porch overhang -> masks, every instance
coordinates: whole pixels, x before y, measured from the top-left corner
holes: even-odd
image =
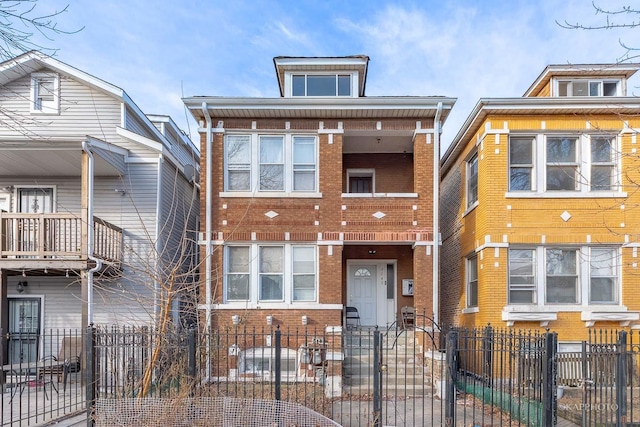
[[[0,168],[3,177],[13,178],[20,177],[35,177],[39,176],[58,177],[81,176],[82,141],[54,140],[12,140],[0,139]],[[125,171],[127,151],[115,145],[93,138],[88,137],[83,140],[89,141],[95,154],[95,163],[94,172],[95,176],[121,176]]]

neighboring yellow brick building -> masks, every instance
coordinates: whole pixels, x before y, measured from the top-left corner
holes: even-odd
[[[638,252],[640,245],[640,140],[640,100],[627,96],[627,79],[640,68],[640,64],[553,65],[546,68],[521,98],[486,98],[479,101],[441,160],[441,204],[440,209],[442,240],[441,275],[441,320],[472,326],[493,325],[532,329],[549,328],[559,333],[559,340],[569,347],[571,342],[586,339],[589,328],[640,328],[640,272]]]

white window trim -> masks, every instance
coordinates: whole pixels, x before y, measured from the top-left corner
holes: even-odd
[[[622,192],[621,172],[621,163],[622,155],[615,155],[620,152],[620,135],[612,133],[564,132],[546,132],[535,135],[534,147],[533,151],[532,190],[508,190],[504,196],[508,198],[601,198],[626,197],[626,192]],[[563,137],[574,137],[578,139],[577,145],[578,182],[576,190],[547,190],[547,166],[546,143],[548,137]],[[613,146],[614,155],[613,190],[591,190],[591,136],[609,136],[614,139]],[[510,180],[510,163],[508,163],[507,180]],[[531,134],[522,134],[523,138]],[[507,189],[511,183],[507,181]],[[513,135],[520,137],[519,133]]]
[[[284,89],[285,97],[290,98],[309,98],[313,99],[336,98],[357,98],[359,94],[358,86],[359,78],[359,73],[355,71],[325,70],[327,71],[293,71],[285,72],[284,79],[285,91]],[[343,96],[334,95],[336,96],[310,96],[306,95],[302,96],[293,96],[293,84],[292,77],[295,75],[305,75],[305,93],[306,91],[306,76],[313,75],[333,75],[331,76],[348,75],[351,77],[351,95],[347,96],[341,95]]]
[[[478,152],[474,151],[465,161],[465,205],[466,207],[465,214],[470,211],[474,209],[479,203],[479,187],[480,183],[479,178],[479,159]],[[476,168],[477,190],[476,199],[470,203],[469,189],[470,179],[470,175],[471,163],[475,157]]]
[[[224,271],[223,304],[228,307],[258,308],[262,307],[281,308],[291,308],[291,303],[300,309],[299,305],[316,305],[318,300],[319,286],[319,252],[316,244],[302,243],[260,242],[261,243],[242,244],[242,243],[226,245],[224,252]],[[260,272],[260,254],[259,256],[260,247],[283,247],[283,274],[284,278],[283,283],[283,300],[259,300]],[[227,301],[227,282],[228,262],[227,247],[235,247],[249,247],[249,258],[251,261],[249,268],[249,300],[239,300]],[[294,246],[309,247],[314,248],[315,256],[315,263],[314,267],[315,283],[314,298],[311,300],[293,300],[293,258],[292,254]]]
[[[319,191],[319,170],[320,166],[319,155],[319,140],[317,134],[309,133],[294,133],[286,132],[272,133],[260,131],[262,132],[250,132],[234,133],[226,132],[228,136],[249,136],[251,147],[250,172],[250,188],[247,190],[237,190],[229,191],[228,186],[229,180],[228,176],[227,151],[227,137],[225,135],[223,164],[224,174],[224,191],[220,193],[220,197],[285,197],[318,198],[323,196]],[[284,149],[283,153],[284,165],[284,190],[260,190],[260,178],[259,173],[260,167],[259,150],[260,136],[274,136],[283,137],[284,141]],[[293,184],[294,175],[293,166],[293,138],[298,136],[307,137],[313,137],[315,141],[315,191],[293,190]]]
[[[623,80],[619,78],[570,78],[556,77],[553,79],[552,90],[553,90],[552,97],[560,97],[564,98],[575,97],[585,98],[602,97],[607,98],[617,96],[624,96]],[[561,96],[559,89],[561,82],[567,82],[570,84],[569,88],[572,92],[572,84],[575,82],[587,82],[587,91],[590,91],[590,83],[594,82],[598,82],[602,84],[607,83],[616,83],[616,95],[610,96],[599,95],[575,96],[571,91],[571,95]]]
[[[477,255],[473,255],[465,258],[465,276],[466,296],[466,300],[465,309],[479,309],[479,275],[480,271],[479,266],[479,259]],[[471,293],[470,266],[473,261],[476,265],[476,300],[477,300],[475,305],[471,305],[470,300]]]
[[[59,75],[56,73],[46,73],[40,72],[40,73],[31,73],[30,102],[30,112],[33,114],[59,114],[59,103],[60,81]],[[39,82],[44,79],[53,79],[53,101],[42,103],[41,108],[36,108],[37,104],[36,98],[39,84]]]
[[[619,309],[622,305],[622,270],[621,263],[622,255],[620,247],[610,246],[578,246],[551,245],[547,246],[534,246],[513,247],[509,249],[525,249],[534,250],[536,262],[535,269],[535,298],[537,302],[520,304],[514,303],[508,303],[507,307],[514,308],[507,311],[529,311],[534,306],[538,312],[543,308],[551,312],[568,311],[583,311],[588,307],[593,311],[612,310]],[[557,248],[577,250],[577,296],[577,303],[573,304],[561,303],[546,303],[546,249],[554,249]],[[614,249],[618,258],[617,277],[616,302],[590,302],[590,268],[589,261],[585,262],[582,258],[589,259],[591,249]],[[510,281],[509,272],[507,269],[507,300],[510,290]]]
[[[346,171],[347,176],[346,179],[346,194],[356,194],[370,196],[377,194],[375,190],[376,188],[375,184],[376,180],[375,173],[375,169],[371,168],[351,168]],[[350,177],[368,177],[370,176],[372,180],[372,192],[368,193],[350,193]]]
[[[26,185],[14,185],[13,201],[12,206],[14,213],[18,213],[20,202],[20,190],[25,189],[52,189],[52,213],[57,213],[57,185],[34,185],[28,184]]]

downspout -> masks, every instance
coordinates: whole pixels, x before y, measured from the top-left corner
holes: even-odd
[[[161,227],[160,225],[163,219],[161,218],[162,200],[162,167],[164,160],[163,156],[161,153],[158,158],[157,181],[156,210],[155,239],[156,239],[155,250],[155,263],[154,286],[153,309],[153,316],[154,324],[157,324],[157,317],[159,313],[159,300],[160,286],[158,280],[158,276],[157,272],[160,271],[158,268],[160,261],[162,250],[161,231]]]
[[[433,254],[432,259],[433,263],[432,272],[433,277],[432,294],[432,298],[433,322],[437,325],[439,317],[439,260],[440,242],[439,219],[439,194],[440,172],[440,148],[441,118],[443,107],[442,102],[438,102],[437,108],[434,120],[434,158],[433,191]]]
[[[88,323],[89,325],[93,323],[93,274],[102,268],[102,262],[100,259],[93,257],[94,245],[93,212],[93,195],[94,173],[94,159],[88,141],[82,141],[82,148],[88,157],[88,181],[87,185],[88,189],[87,214],[87,241],[87,249],[88,259],[95,262],[95,266],[87,271],[87,311]]]
[[[212,119],[208,112],[208,108],[206,102],[202,102],[202,108],[203,114],[206,121],[206,132],[205,163],[206,167],[205,190],[205,282],[205,329],[207,337],[211,337],[209,333],[211,327],[212,301],[212,291],[211,287],[212,271],[212,259],[211,241],[212,225],[212,191],[211,187],[212,175]],[[211,365],[210,361],[211,347],[210,339],[206,339],[207,368],[207,379],[211,378]]]

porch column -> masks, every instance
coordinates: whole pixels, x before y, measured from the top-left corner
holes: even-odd
[[[424,312],[429,319],[433,318],[433,305],[432,282],[433,275],[432,264],[432,251],[433,249],[431,245],[415,245],[413,252],[414,295],[414,305],[417,317],[416,323],[420,323],[426,321],[419,316]],[[430,320],[426,319],[427,326],[429,326]]]
[[[88,229],[90,219],[88,218],[89,192],[89,156],[83,149],[81,152],[81,260],[88,261]],[[81,272],[81,287],[82,299],[81,322],[81,327],[84,329],[88,324],[88,279],[87,270]]]
[[[8,313],[8,295],[7,297],[8,279],[7,270],[0,269],[0,328],[5,338],[8,331],[9,316]],[[1,361],[3,365],[8,363],[8,354],[7,339],[0,339],[0,344],[2,347],[2,359]]]

